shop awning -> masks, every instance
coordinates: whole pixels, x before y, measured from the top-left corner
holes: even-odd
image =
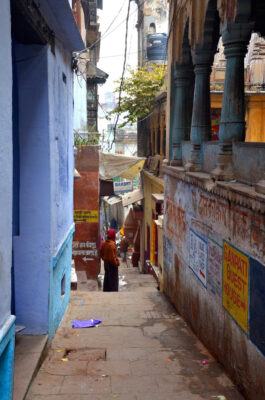
[[[144,198],[144,194],[142,190],[143,189],[137,189],[133,191],[121,196],[122,200],[122,202],[123,206],[127,206],[134,203],[139,201],[143,199]]]
[[[133,180],[141,171],[143,167],[145,162],[145,158],[141,157],[130,157],[122,155],[116,154],[99,152],[99,156],[100,162],[99,167],[99,171],[100,179],[110,179],[118,176],[129,180]]]

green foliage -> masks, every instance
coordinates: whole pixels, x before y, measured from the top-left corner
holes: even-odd
[[[120,113],[124,113],[124,122],[119,127],[123,127],[129,123],[135,123],[137,120],[145,117],[153,111],[153,101],[156,95],[158,95],[164,83],[164,79],[166,74],[166,66],[159,64],[148,66],[138,67],[138,69],[129,71],[129,76],[124,79],[123,83],[120,107],[118,105],[110,114]],[[119,86],[114,92],[119,93]]]
[[[95,127],[85,127],[81,130],[75,130],[74,133],[74,144],[75,146],[79,146],[98,145],[99,143],[100,134],[96,131]]]

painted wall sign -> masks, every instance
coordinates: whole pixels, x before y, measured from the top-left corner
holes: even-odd
[[[97,249],[94,249],[90,250],[73,250],[72,252],[73,256],[83,255],[86,256],[92,256],[96,257],[98,254]]]
[[[229,242],[224,241],[223,246],[223,306],[230,314],[244,331],[248,334],[248,294],[249,272],[249,258],[244,254],[228,243]]]
[[[77,248],[84,249],[86,248],[91,249],[95,249],[97,248],[97,244],[94,242],[87,241],[83,242],[75,241],[73,243],[73,249],[79,249]]]
[[[203,284],[206,288],[207,282],[207,241],[205,240],[195,232],[191,229],[190,229],[189,252],[189,265],[195,274]]]
[[[93,222],[97,223],[98,221],[98,210],[74,210],[74,221],[77,222]]]
[[[72,254],[74,257],[77,256],[85,256],[81,259],[84,261],[91,261],[98,257],[97,243],[89,241],[80,242],[78,241],[73,241],[73,246]]]
[[[207,284],[209,284],[214,290],[216,292],[221,295],[222,289],[222,247],[219,245],[214,241],[210,239],[208,239],[208,254],[207,277]]]

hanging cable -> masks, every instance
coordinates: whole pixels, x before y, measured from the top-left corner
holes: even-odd
[[[110,28],[113,24],[117,17],[120,12],[120,10],[110,25],[107,29],[101,36],[99,39],[98,39],[88,47],[87,47],[80,51],[76,52],[74,52],[74,55],[77,57],[81,54],[89,50],[94,47],[97,43],[103,40],[107,37],[117,29],[125,22],[127,22],[127,17],[118,24],[113,30],[108,33],[107,33]],[[136,12],[138,11],[138,8],[137,8],[131,13],[130,17],[131,16]],[[144,4],[145,0],[144,0],[138,5],[141,6]],[[131,1],[133,0],[129,0]],[[126,0],[125,1],[126,3]]]
[[[108,27],[102,35],[102,37],[104,37],[111,27],[115,21],[118,17],[122,10],[126,2],[126,0],[124,0],[124,1],[121,7],[112,21]]]
[[[120,107],[121,101],[121,95],[123,87],[124,78],[126,65],[127,56],[128,36],[129,19],[130,15],[130,8],[131,0],[128,0],[128,7],[126,21],[126,26],[125,41],[124,58],[122,74],[120,83],[118,101],[118,110],[116,118],[113,129],[113,139],[110,147],[109,150],[111,150],[114,142],[115,142],[116,132],[117,126],[119,119],[121,111],[121,105]]]

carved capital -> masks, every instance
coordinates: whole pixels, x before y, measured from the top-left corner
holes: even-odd
[[[238,50],[240,55],[242,51],[246,52],[246,47],[249,42],[251,34],[253,27],[253,23],[246,22],[244,23],[239,23],[227,21],[221,30],[222,38],[225,49],[225,54],[228,58],[231,53],[231,49]],[[230,53],[229,51],[230,48]]]

